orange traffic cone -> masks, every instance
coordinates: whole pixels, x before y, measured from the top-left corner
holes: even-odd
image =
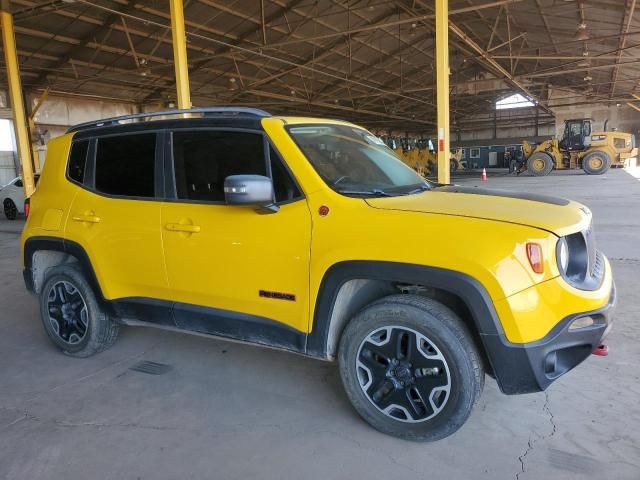
[[[481,181],[485,182],[487,181],[487,177],[486,168],[483,168],[482,174],[481,177]]]

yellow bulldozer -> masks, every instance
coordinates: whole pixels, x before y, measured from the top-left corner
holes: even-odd
[[[523,141],[523,157],[516,169],[518,174],[526,170],[534,176],[546,176],[554,169],[583,169],[587,174],[596,175],[604,174],[612,166],[625,166],[636,160],[638,153],[634,134],[612,131],[592,132],[592,119],[574,119],[565,121],[564,135],[561,141],[555,138],[544,141],[536,146],[531,145],[528,141]]]

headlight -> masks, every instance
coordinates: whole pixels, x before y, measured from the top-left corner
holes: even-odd
[[[571,284],[575,286],[582,283],[586,278],[588,274],[589,258],[586,240],[582,232],[578,232],[561,238],[558,242],[556,248],[556,256],[558,267],[562,276]]]
[[[566,274],[569,262],[569,251],[566,239],[565,238],[561,238],[558,243],[557,251],[558,253],[558,265],[560,269],[561,273]]]

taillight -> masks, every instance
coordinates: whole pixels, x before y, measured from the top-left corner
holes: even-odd
[[[530,264],[534,272],[539,274],[544,272],[543,256],[542,249],[541,245],[534,243],[527,243],[526,246],[527,256]]]
[[[30,209],[30,200],[28,197],[24,202],[24,213],[26,219],[29,215]]]

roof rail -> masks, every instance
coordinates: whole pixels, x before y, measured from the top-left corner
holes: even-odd
[[[160,116],[170,116],[197,113],[201,113],[205,116],[214,115],[243,115],[252,116],[260,118],[272,116],[267,112],[256,108],[238,107],[210,107],[206,108],[177,109],[153,112],[149,112],[119,116],[82,123],[73,126],[68,129],[67,133],[75,132],[96,127],[117,125],[123,121],[137,119],[143,119]]]

